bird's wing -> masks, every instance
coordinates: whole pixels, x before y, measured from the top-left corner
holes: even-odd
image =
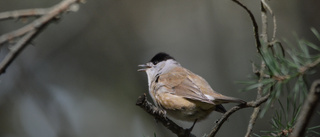
[[[191,72],[190,72],[189,76],[193,83],[195,83],[199,87],[203,94],[207,95],[213,98],[208,98],[216,104],[227,103],[233,102],[234,103],[244,103],[246,102],[242,100],[237,98],[226,96],[214,91],[207,82],[207,81],[200,76],[197,75]]]
[[[211,100],[206,97],[201,91],[201,88],[195,83],[194,82],[190,76],[190,71],[187,70],[181,67],[176,67],[171,70],[170,73],[166,73],[161,75],[158,79],[158,83],[159,82],[164,85],[168,88],[172,90],[167,92],[169,92],[172,94],[180,96],[188,99],[195,100],[211,104],[214,104]]]
[[[163,85],[165,85],[170,89],[172,89],[171,93],[186,98],[203,102],[211,104],[217,104],[233,102],[236,103],[244,103],[246,102],[236,98],[225,96],[219,93],[214,91],[207,82],[206,80],[199,76],[184,68],[180,67],[176,67],[171,70],[170,73],[165,73],[160,76],[158,81],[163,83]]]

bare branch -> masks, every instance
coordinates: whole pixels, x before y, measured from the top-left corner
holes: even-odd
[[[195,137],[195,135],[191,134],[189,129],[185,129],[179,126],[171,120],[170,119],[166,117],[165,111],[164,111],[153,105],[149,102],[147,101],[146,94],[142,94],[144,95],[140,96],[136,103],[136,105],[140,106],[143,109],[151,115],[158,121],[159,121],[167,128],[179,137]]]
[[[44,15],[48,13],[48,9],[39,8],[37,9],[27,9],[23,10],[9,11],[0,13],[0,21],[10,19],[14,19],[23,17],[27,17],[34,16],[36,17]]]
[[[38,12],[32,15],[34,15],[42,14],[42,13],[46,12],[46,14],[35,20],[29,24],[21,28],[6,34],[0,36],[0,45],[5,43],[16,38],[19,38],[17,43],[16,43],[10,48],[9,52],[5,57],[0,63],[0,74],[4,73],[6,69],[18,55],[29,43],[42,29],[52,21],[59,15],[64,12],[68,11],[69,7],[73,4],[79,2],[79,0],[63,0],[58,4],[52,7],[53,8],[43,9],[33,9]],[[20,11],[9,13],[9,12],[1,14],[3,18],[10,18],[9,14],[13,14],[17,13],[21,16],[25,16],[30,15],[32,14],[26,13],[28,12],[32,12],[32,10],[20,10]]]
[[[260,47],[261,49],[261,44],[259,38],[258,27],[257,23],[253,14],[247,7],[237,0],[231,0],[234,2],[244,9],[245,9],[247,13],[248,13],[253,24],[254,38],[255,36],[256,47],[259,54],[261,54],[261,52]]]
[[[10,47],[10,51],[1,62],[0,65],[0,74],[4,73],[6,69],[16,57],[27,45],[33,36],[35,36],[36,32],[35,30],[29,32],[21,38],[11,49]]]
[[[21,36],[33,30],[36,30],[47,23],[55,19],[55,17],[68,10],[71,5],[78,2],[78,0],[63,0],[63,1],[56,5],[52,7],[50,11],[45,15],[36,20],[35,20],[31,23],[19,29],[3,35],[1,36],[0,37],[0,44],[2,44],[8,41]]]
[[[268,24],[266,6],[270,12],[271,10],[271,8],[263,1],[265,0],[261,0],[261,14],[262,24],[261,37],[264,43],[269,43],[268,40]],[[261,110],[261,106],[256,106],[258,107],[255,107],[253,112],[252,112],[250,120],[248,126],[247,131],[245,135],[245,137],[249,137],[250,136],[256,120]],[[259,82],[261,82],[264,78],[264,71],[266,67],[265,63],[266,62],[262,61],[259,73],[260,73]],[[258,87],[257,95],[257,99],[261,98],[262,94],[263,85]],[[275,30],[274,33],[275,35]]]
[[[252,107],[254,108],[259,106],[263,103],[267,101],[270,95],[270,93],[268,93],[268,94],[254,101],[249,102],[246,104],[241,104],[237,106],[235,106],[227,111],[219,120],[215,126],[211,131],[208,136],[209,137],[214,137],[218,131],[221,127],[222,125],[231,115],[232,114],[237,111],[244,108]]]
[[[247,132],[245,136],[250,136],[253,126],[256,120],[261,108],[260,108],[261,103],[266,101],[270,95],[271,94],[269,94],[264,97],[262,97],[262,91],[263,87],[261,85],[259,88],[258,86],[257,101],[255,101],[255,102],[259,102],[259,105],[255,106],[254,105],[254,110],[251,116],[250,122],[249,123]],[[253,25],[254,35],[256,43],[256,47],[259,54],[262,55],[261,50],[262,45],[259,39],[258,26],[255,18],[251,11],[244,5],[240,2],[237,0],[231,0],[234,2],[244,9],[245,9],[249,16]],[[214,136],[226,119],[234,112],[242,108],[249,107],[251,107],[247,105],[254,103],[254,102],[252,102],[242,107],[237,106],[228,111],[219,121],[212,131],[211,130],[210,136]],[[268,42],[267,29],[267,17],[265,9],[263,4],[261,3],[262,23],[262,38],[266,43]],[[264,75],[264,71],[266,67],[266,66],[263,60],[259,71],[254,69],[255,74],[259,73],[259,82],[263,81]],[[259,99],[265,99],[263,100],[262,100],[260,104]]]
[[[251,115],[249,123],[247,129],[247,133],[246,131],[245,137],[250,137],[250,135],[251,133],[256,120],[257,120],[257,118],[260,112],[261,108],[259,105],[258,107],[254,108],[254,110],[252,114]]]
[[[261,37],[264,43],[268,43],[268,23],[267,16],[267,12],[263,3],[262,1],[261,4],[261,18],[262,24]]]
[[[307,98],[300,112],[297,122],[294,127],[292,134],[288,137],[300,137],[304,136],[306,128],[318,103],[320,99],[320,79],[313,82],[309,93]]]
[[[253,112],[252,112],[250,120],[248,126],[247,131],[245,135],[245,137],[249,137],[251,133],[256,120],[257,120],[257,118],[261,110],[261,106],[260,105],[256,107],[255,107]],[[262,60],[261,65],[259,72],[260,76],[259,78],[259,82],[261,82],[264,78],[264,71],[266,67],[264,60],[263,62]],[[257,99],[260,99],[261,98],[263,93],[262,94],[263,87],[262,85],[258,87],[257,92]]]
[[[275,41],[276,34],[277,28],[276,18],[272,10],[268,4],[267,4],[265,0],[261,0],[261,1],[264,6],[269,12],[271,15],[273,19],[273,35],[271,40],[272,42]]]

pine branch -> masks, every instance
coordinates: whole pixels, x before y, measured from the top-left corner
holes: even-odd
[[[320,80],[317,80],[313,82],[309,93],[307,99],[306,99],[302,108],[296,124],[295,125],[292,134],[288,137],[300,137],[304,136],[305,132],[309,122],[310,121],[313,114],[320,99]]]
[[[299,73],[302,74],[303,74],[308,70],[315,67],[316,66],[320,63],[320,58],[319,58],[313,62],[309,64],[307,64],[304,66],[303,66],[299,69]]]

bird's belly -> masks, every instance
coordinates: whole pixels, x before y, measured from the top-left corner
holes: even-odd
[[[212,109],[210,110],[197,109],[191,110],[172,110],[164,109],[166,110],[168,115],[176,119],[182,120],[185,121],[193,121],[197,120],[199,121],[205,119],[212,111]]]
[[[188,121],[201,120],[205,118],[215,109],[215,105],[210,104],[201,102],[200,101],[190,100],[179,96],[173,95],[169,93],[166,93],[155,97],[158,104],[158,106],[162,107],[166,111],[168,115],[180,120]]]

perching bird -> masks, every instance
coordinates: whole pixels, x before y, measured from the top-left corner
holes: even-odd
[[[219,93],[213,90],[207,82],[201,76],[197,75],[185,68],[180,65],[174,58],[167,54],[162,52],[157,54],[152,58],[150,62],[138,66],[143,67],[137,71],[146,71],[148,78],[149,93],[157,107],[159,107],[167,112],[166,113],[174,118],[181,120],[188,121],[193,121],[202,120],[206,118],[212,111],[217,111],[222,113],[226,112],[225,108],[220,104],[227,103],[246,103],[245,101],[235,98],[226,96]]]

